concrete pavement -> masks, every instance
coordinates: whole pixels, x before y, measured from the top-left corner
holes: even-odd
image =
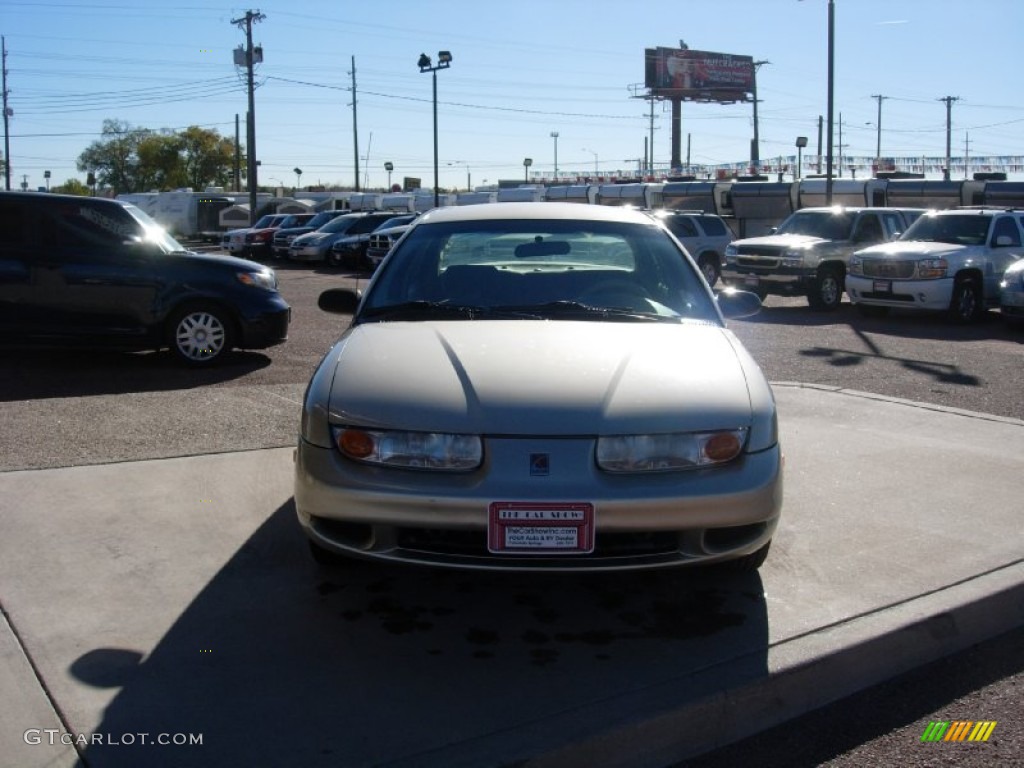
[[[787,468],[784,513],[772,552],[758,575],[730,576],[685,571],[622,576],[466,574],[360,565],[336,572],[321,571],[308,557],[291,505],[291,448],[0,474],[0,766],[199,766],[238,764],[276,766],[663,766],[750,734],[900,672],[1024,623],[1023,422],[835,389],[776,383]]]

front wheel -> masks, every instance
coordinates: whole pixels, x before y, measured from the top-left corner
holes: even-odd
[[[981,292],[976,281],[969,279],[958,279],[954,285],[948,313],[950,319],[959,324],[965,324],[980,320],[984,310]]]
[[[699,267],[702,274],[710,287],[714,287],[720,276],[720,266],[717,254],[709,254],[701,257],[699,261]]]
[[[808,300],[811,308],[830,312],[839,308],[844,288],[841,274],[835,269],[823,269],[813,282],[808,293]]]
[[[172,317],[168,327],[170,347],[179,360],[191,366],[209,366],[223,359],[232,348],[233,332],[230,318],[226,310],[215,305],[203,305],[190,306],[176,312]]]

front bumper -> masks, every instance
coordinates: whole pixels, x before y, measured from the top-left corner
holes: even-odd
[[[783,488],[780,446],[745,456],[728,466],[684,472],[619,475],[600,471],[593,462],[593,439],[487,438],[484,465],[472,473],[436,473],[365,466],[345,459],[335,450],[300,441],[296,454],[295,501],[298,519],[308,537],[319,546],[343,554],[394,562],[473,569],[514,570],[627,570],[710,563],[740,557],[760,549],[771,539],[780,518]],[[489,504],[501,502],[588,502],[594,504],[596,549],[588,554],[507,555],[490,553],[487,546]],[[551,475],[533,478],[526,470],[531,454],[545,453],[550,457]]]
[[[942,311],[948,309],[951,301],[954,281],[952,277],[926,280],[910,280],[867,278],[860,276],[847,275],[845,282],[846,290],[852,302],[878,306],[911,308],[912,309]]]
[[[242,311],[239,326],[239,339],[236,346],[245,349],[264,349],[287,341],[292,309],[280,296],[273,296],[269,300]]]
[[[777,295],[801,295],[807,292],[816,273],[804,267],[778,266],[767,267],[763,266],[750,266],[726,263],[722,268],[720,277],[724,284],[731,287]]]
[[[288,256],[290,260],[305,262],[314,262],[325,261],[329,247],[300,247],[299,248],[291,247],[288,252]]]

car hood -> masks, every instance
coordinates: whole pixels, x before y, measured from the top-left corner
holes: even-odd
[[[183,251],[169,254],[159,257],[165,262],[173,260],[189,265],[204,264],[209,264],[238,271],[253,272],[267,270],[265,266],[257,262],[232,256],[206,252]]]
[[[939,242],[912,241],[897,241],[873,246],[857,251],[857,256],[873,258],[891,258],[895,259],[906,258],[937,258],[951,254],[963,252],[964,248],[969,246]]]
[[[734,246],[753,246],[772,247],[782,249],[797,247],[809,247],[822,242],[832,242],[819,237],[794,234],[776,234],[733,241]]]
[[[334,367],[328,407],[331,423],[414,430],[507,435],[581,435],[712,430],[750,426],[752,418],[746,372],[737,350],[739,343],[729,330],[714,325],[557,321],[459,321],[368,323],[350,329],[324,362]]]

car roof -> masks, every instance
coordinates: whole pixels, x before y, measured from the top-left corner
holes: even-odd
[[[636,210],[613,206],[608,207],[583,203],[563,202],[497,202],[462,206],[456,206],[432,209],[418,218],[415,224],[463,222],[490,220],[550,220],[554,219],[569,220],[605,221],[651,225],[652,221],[648,215]]]

